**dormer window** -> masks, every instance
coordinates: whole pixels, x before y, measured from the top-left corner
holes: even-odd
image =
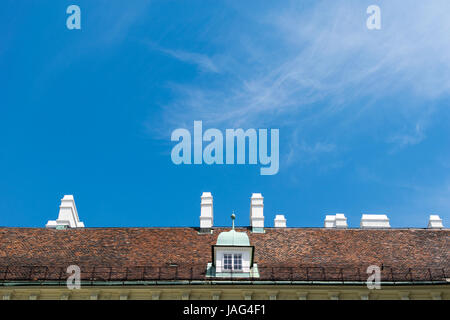
[[[248,236],[245,232],[236,232],[234,228],[234,213],[232,216],[233,221],[232,230],[220,233],[217,239],[217,243],[212,248],[212,255],[213,263],[208,263],[207,270],[207,276],[212,277],[246,277],[253,278],[259,276],[256,264],[253,263],[254,247],[250,245],[250,242]]]

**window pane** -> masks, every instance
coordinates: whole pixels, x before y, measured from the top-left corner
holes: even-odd
[[[242,270],[242,254],[234,254],[234,270]]]
[[[231,270],[232,268],[232,255],[230,254],[224,254],[224,259],[223,263],[225,271],[226,270]]]

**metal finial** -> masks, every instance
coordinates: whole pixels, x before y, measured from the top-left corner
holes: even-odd
[[[232,222],[232,230],[236,229],[235,228],[235,223],[234,225],[235,217],[236,217],[234,213],[234,210],[231,216]]]

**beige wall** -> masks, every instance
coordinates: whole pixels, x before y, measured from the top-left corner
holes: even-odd
[[[244,285],[240,286],[222,285],[197,285],[193,286],[181,285],[163,286],[154,286],[100,287],[85,286],[78,290],[69,290],[64,287],[0,287],[0,298],[5,300],[30,299],[56,299],[77,299],[81,300],[98,299],[131,299],[135,300],[144,299],[148,300],[157,299],[173,299],[178,300],[187,299],[196,300],[201,299],[205,300],[214,299],[250,299],[259,300],[278,299],[283,300],[312,299],[348,299],[352,300],[369,299],[441,299],[450,300],[450,285],[396,286],[384,286],[379,290],[369,290],[364,286],[300,286],[288,285],[284,286],[276,285]]]

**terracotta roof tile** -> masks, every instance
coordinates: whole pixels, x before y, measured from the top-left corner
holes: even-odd
[[[196,228],[92,228],[59,230],[35,228],[0,228],[0,280],[51,279],[64,278],[67,266],[74,264],[80,266],[83,278],[107,279],[204,279],[207,262],[211,262],[211,246],[215,243],[219,232],[230,229],[214,228],[214,234],[199,234]],[[239,231],[246,231],[255,250],[254,262],[258,264],[262,279],[319,280],[355,280],[367,277],[365,272],[368,265],[383,266],[383,279],[430,280],[449,278],[450,269],[449,258],[450,230],[404,229],[368,230],[356,229],[288,228],[279,229],[267,228],[264,234],[251,233],[246,228]],[[176,264],[176,268],[167,265]]]

